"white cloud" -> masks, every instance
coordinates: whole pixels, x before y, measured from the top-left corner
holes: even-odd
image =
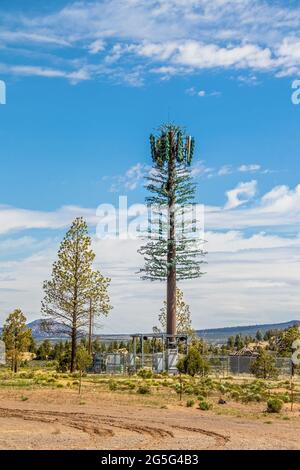
[[[22,51],[30,52],[33,47],[40,46],[54,51],[52,64],[49,55],[45,54],[48,64],[43,66],[32,59],[31,67],[49,70],[55,69],[54,64],[63,57],[63,49],[71,47],[73,56],[82,61],[92,78],[96,78],[100,72],[114,79],[120,79],[123,74],[127,82],[135,86],[144,82],[141,76],[151,72],[160,75],[163,80],[177,74],[188,74],[203,69],[220,68],[243,71],[236,78],[246,83],[257,83],[257,72],[267,72],[280,76],[297,74],[300,70],[299,44],[300,14],[300,6],[295,3],[271,2],[264,0],[193,0],[189,1],[173,0],[107,0],[91,2],[83,0],[70,2],[60,9],[53,10],[51,14],[10,15],[6,13],[3,17],[4,28],[0,35],[0,47],[20,46],[18,63],[22,63]],[[65,75],[51,74],[39,74],[39,76],[63,77],[67,79],[72,70],[64,70]],[[108,64],[113,68],[115,73],[104,73]],[[6,63],[8,73],[15,73],[10,63]],[[141,66],[138,80],[133,76]],[[105,46],[108,51],[99,57]]]
[[[243,182],[239,183],[237,187],[233,189],[226,192],[227,198],[227,202],[224,209],[233,209],[239,206],[248,202],[256,193],[257,185],[257,181],[253,180],[249,182]],[[240,196],[245,196],[242,200]]]
[[[23,76],[36,76],[50,78],[67,78],[70,82],[75,84],[81,81],[91,79],[90,75],[87,69],[82,68],[78,70],[71,71],[67,71],[37,66],[21,65],[8,65],[0,63],[0,71],[4,73],[9,73],[14,75]]]
[[[105,49],[105,41],[102,39],[97,39],[90,44],[89,43],[88,49],[91,54],[97,54]]]
[[[229,229],[233,230],[240,229],[260,227],[273,227],[273,229],[279,228],[284,231],[292,230],[294,231],[299,228],[300,218],[300,185],[297,185],[293,190],[285,186],[280,186],[276,187],[261,197],[257,203],[245,208],[235,207],[234,202],[240,203],[235,200],[236,191],[238,187],[234,189],[231,197],[233,202],[232,210],[229,209],[225,210],[219,207],[212,207],[206,206],[205,223],[207,229]],[[250,192],[255,191],[255,186],[253,182],[253,189],[250,185]]]
[[[150,167],[146,165],[140,164],[142,163],[137,163],[131,167],[122,175],[118,175],[113,177],[113,182],[110,188],[110,192],[131,191],[136,189],[144,182],[144,178],[149,171],[150,171]]]
[[[236,173],[237,174],[241,172],[244,173],[254,173],[260,171],[265,175],[271,171],[267,169],[263,170],[262,169],[261,165],[257,164],[243,164],[237,167],[235,167],[230,164],[225,164],[217,168],[207,167],[204,161],[197,161],[193,166],[191,172],[194,177],[200,176],[208,178],[217,177],[217,176],[221,177],[229,175]]]
[[[202,161],[198,161],[194,164],[193,165],[191,169],[191,176],[193,177],[204,176],[209,178],[210,177],[214,174],[215,170],[213,169],[214,168],[206,167],[205,162],[201,160]]]
[[[0,234],[5,234],[10,232],[14,232],[32,229],[56,229],[63,228],[70,224],[74,219],[76,217],[81,216],[85,217],[88,221],[90,223],[96,224],[98,220],[96,216],[96,209],[87,209],[76,206],[64,206],[55,211],[49,212],[38,211],[21,209],[8,206],[0,206]]]
[[[204,234],[207,241],[206,249],[211,253],[217,253],[221,252],[228,253],[235,253],[247,250],[265,250],[281,248],[300,248],[300,233],[295,237],[285,237],[270,233],[262,232],[258,232],[248,237],[244,235],[243,231],[229,230],[230,231],[220,232],[208,231]]]
[[[224,208],[217,206],[205,206],[205,224],[206,230],[238,230],[246,228],[270,227],[274,229],[279,227],[283,230],[298,227],[300,222],[300,184],[293,189],[283,186],[279,186],[272,189],[253,204],[248,207],[239,207],[250,201],[256,193],[258,183],[254,180],[246,183],[241,183],[234,189],[227,191],[227,201]],[[96,226],[99,222],[99,218],[96,213],[96,208],[84,208],[77,206],[64,206],[54,211],[48,212],[28,210],[6,206],[0,206],[0,235],[32,229],[48,229],[53,230],[67,227],[77,216],[83,216],[91,226]],[[149,169],[136,164],[125,173],[117,183],[115,190],[123,190],[125,185],[128,190],[135,188],[137,183]],[[200,166],[195,169],[199,175],[211,170]]]
[[[194,87],[191,87],[187,89],[186,88],[185,93],[191,96],[206,97],[217,97],[221,96],[222,93],[218,91],[215,91],[209,92],[205,90],[201,90],[197,91],[198,90]]]
[[[0,41],[7,43],[25,43],[23,42],[33,43],[46,44],[62,46],[67,47],[65,46],[70,46],[70,43],[61,37],[57,37],[45,34],[36,34],[28,32],[16,31],[0,31]]]
[[[233,171],[232,166],[230,165],[223,165],[218,171],[218,175],[221,176],[223,176],[231,174]]]
[[[256,172],[260,170],[261,168],[261,166],[257,164],[248,164],[250,165],[243,164],[245,165],[241,165],[238,169],[238,171],[243,172]]]

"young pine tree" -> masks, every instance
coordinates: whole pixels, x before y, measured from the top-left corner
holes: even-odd
[[[191,316],[189,304],[188,306],[183,299],[183,293],[178,287],[176,290],[176,330],[178,334],[192,334],[193,332],[191,320]],[[159,318],[159,322],[163,331],[166,331],[167,321],[167,302],[164,300],[164,304],[160,311]]]
[[[278,371],[276,367],[276,361],[274,356],[264,349],[260,348],[258,357],[255,360],[251,365],[250,368],[251,373],[255,375],[258,378],[268,379],[272,378],[276,378],[278,375]]]
[[[88,230],[86,222],[81,218],[76,218],[61,244],[58,254],[58,259],[53,265],[52,276],[51,280],[44,282],[44,289],[45,295],[42,305],[42,310],[45,316],[49,319],[48,328],[52,325],[57,330],[57,321],[62,331],[70,336],[71,340],[71,360],[70,369],[72,373],[76,368],[76,356],[78,336],[89,327],[91,310],[91,298],[93,302],[93,311],[94,315],[107,314],[110,309],[109,298],[107,293],[107,289],[110,283],[110,279],[103,277],[99,271],[93,271],[92,266],[95,256],[91,248],[91,239],[88,234]]]
[[[32,341],[32,334],[31,329],[26,326],[26,318],[20,309],[17,309],[11,313],[6,320],[3,329],[2,338],[5,344],[7,356],[11,363],[11,368],[14,373],[18,372],[20,361],[21,361],[22,353],[28,350]]]

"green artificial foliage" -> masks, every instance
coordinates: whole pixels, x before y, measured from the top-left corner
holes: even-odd
[[[201,268],[204,252],[202,248],[203,244],[196,235],[195,221],[192,217],[191,210],[195,194],[195,185],[192,179],[190,166],[192,162],[195,144],[193,138],[186,135],[180,127],[173,125],[164,125],[160,128],[158,137],[150,136],[151,153],[153,162],[153,170],[147,178],[147,189],[152,195],[147,196],[146,201],[152,210],[148,231],[148,243],[139,250],[144,257],[145,265],[141,271],[143,279],[158,280],[166,280],[171,269],[176,267],[176,280],[182,280],[196,278],[202,275]],[[174,221],[174,237],[170,236],[170,225]],[[170,165],[170,158],[174,157],[174,166]]]
[[[166,330],[173,344],[176,331],[176,281],[199,278],[202,274],[201,267],[203,260],[204,253],[197,227],[197,217],[194,212],[195,185],[192,180],[191,169],[195,145],[194,139],[190,136],[186,135],[183,129],[173,124],[167,124],[160,127],[158,135],[150,135],[150,144],[153,167],[147,178],[147,183],[146,187],[150,194],[146,199],[149,210],[148,238],[147,243],[138,251],[143,255],[145,262],[144,268],[140,271],[143,279],[167,281],[167,311]]]

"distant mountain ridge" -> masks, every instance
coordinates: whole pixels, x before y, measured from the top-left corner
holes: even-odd
[[[196,330],[197,335],[205,340],[210,343],[217,344],[224,344],[230,336],[235,336],[240,333],[243,336],[250,336],[254,337],[259,329],[263,335],[266,331],[276,329],[283,330],[295,324],[300,325],[300,320],[292,320],[287,322],[270,324],[260,324],[244,326],[239,326],[218,328],[198,330]]]
[[[224,344],[230,336],[234,336],[238,334],[250,336],[254,337],[257,331],[260,330],[264,334],[267,330],[276,329],[283,330],[295,324],[300,325],[300,320],[293,320],[288,322],[269,324],[260,324],[244,326],[237,326],[196,330],[197,335],[212,344]],[[28,323],[28,327],[31,328],[34,339],[39,340],[49,339],[56,340],[62,339],[63,340],[68,339],[68,335],[66,333],[62,333],[62,326],[57,322],[53,322],[53,327],[51,332],[45,331],[42,327],[43,319],[38,319]],[[107,334],[96,334],[95,337],[103,338],[103,340],[107,340],[115,338],[120,340],[129,338],[130,334],[121,334],[117,335]],[[0,335],[2,332],[2,328],[0,328]]]
[[[28,323],[27,325],[32,331],[32,335],[35,340],[54,339],[54,340],[61,339],[66,339],[70,336],[66,335],[68,334],[62,333],[63,326],[59,323],[57,322],[53,322],[52,325],[53,327],[51,332],[45,331],[42,326],[42,325],[44,321],[43,319],[38,319]],[[2,333],[2,328],[0,328],[0,336]]]
[[[69,338],[67,334],[62,332],[64,328],[59,322],[52,322],[51,325],[51,332],[47,331],[43,328],[43,323],[46,321],[42,319],[37,319],[27,324],[28,327],[32,330],[32,334],[35,339],[50,339],[52,338],[65,339]]]

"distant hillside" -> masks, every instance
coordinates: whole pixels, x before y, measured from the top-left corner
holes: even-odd
[[[54,322],[51,329],[51,332],[45,331],[44,330],[42,326],[43,322],[42,318],[28,323],[28,327],[31,328],[33,337],[37,340],[50,339],[67,339],[68,335],[62,332],[63,327],[58,322]]]
[[[197,335],[205,340],[210,343],[215,344],[222,344],[226,343],[228,338],[235,335],[240,334],[244,336],[250,336],[254,337],[257,331],[260,330],[263,334],[267,331],[273,329],[277,329],[282,330],[287,328],[295,324],[300,325],[300,320],[293,320],[287,322],[275,324],[264,324],[244,326],[240,326],[221,328],[210,329],[200,330],[196,330]]]
[[[239,326],[220,328],[196,330],[197,335],[212,344],[224,344],[230,336],[234,336],[238,334],[255,337],[257,331],[260,330],[264,334],[267,330],[276,329],[283,330],[295,324],[300,325],[300,320],[293,320],[287,322],[275,324],[264,324],[244,326]],[[32,329],[33,337],[39,341],[46,339],[58,340],[63,339],[67,339],[69,338],[67,334],[61,332],[63,327],[58,323],[54,323],[54,332],[52,328],[51,333],[43,330],[42,325],[43,319],[38,319],[27,324]],[[115,340],[121,341],[130,339],[130,335],[126,334],[113,335],[105,334],[94,335],[102,341],[109,342]],[[2,333],[2,329],[0,329],[0,334]]]

